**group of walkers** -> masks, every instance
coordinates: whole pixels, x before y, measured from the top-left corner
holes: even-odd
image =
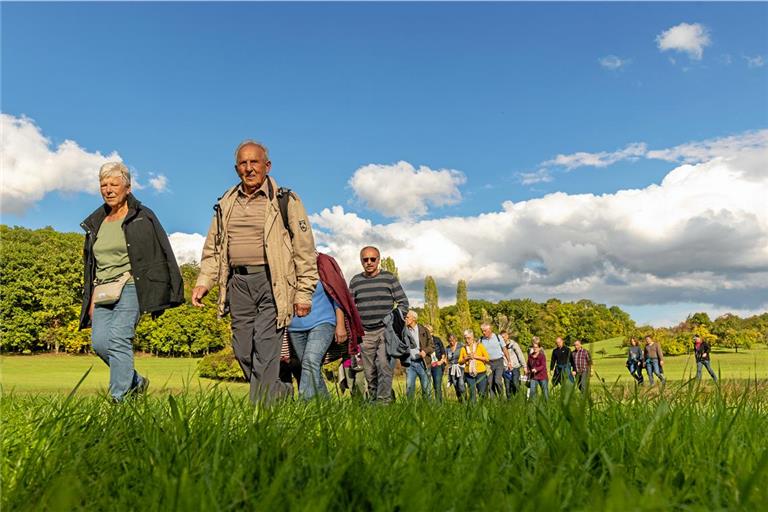
[[[266,146],[248,139],[236,147],[234,168],[241,181],[218,198],[200,260],[200,271],[190,298],[195,307],[204,307],[203,297],[218,287],[217,313],[231,316],[233,352],[249,385],[252,402],[266,402],[293,395],[293,384],[284,376],[293,374],[299,382],[298,395],[306,399],[329,394],[321,370],[330,352],[343,356],[339,375],[350,389],[366,393],[369,400],[388,404],[393,398],[392,382],[397,361],[406,369],[406,396],[414,397],[418,378],[423,396],[442,400],[444,374],[459,400],[476,400],[478,396],[512,397],[525,387],[534,399],[539,389],[547,398],[551,371],[553,386],[569,380],[585,390],[593,359],[577,339],[572,352],[559,337],[548,367],[539,339],[535,337],[526,357],[507,332],[494,333],[490,324],[481,325],[482,336],[477,341],[471,329],[463,332],[463,343],[451,334],[445,345],[429,325],[420,325],[396,276],[380,267],[380,250],[370,245],[359,251],[362,270],[347,283],[336,260],[317,251],[308,216],[296,192],[280,187],[270,175],[271,163]],[[134,369],[132,344],[140,313],[157,314],[184,303],[183,281],[167,235],[155,214],[132,195],[130,170],[119,161],[103,164],[98,175],[103,204],[81,223],[86,233],[84,252],[84,287],[80,328],[92,327],[92,348],[110,368],[109,393],[115,402],[146,391],[150,381]],[[627,365],[640,383],[645,366],[652,385],[654,373],[664,382],[662,349],[648,338],[643,351],[633,341]],[[702,343],[696,347],[700,377],[702,365],[716,378],[709,363],[709,345]],[[287,369],[283,344],[286,333],[297,365]]]

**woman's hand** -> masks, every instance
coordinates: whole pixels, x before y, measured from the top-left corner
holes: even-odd
[[[336,342],[340,344],[346,342],[348,338],[348,334],[346,328],[344,324],[337,324],[335,331]]]

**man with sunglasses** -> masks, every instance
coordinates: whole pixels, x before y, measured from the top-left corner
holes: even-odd
[[[392,393],[393,368],[388,357],[385,333],[384,319],[396,308],[405,316],[409,308],[409,302],[398,280],[392,273],[380,269],[380,252],[376,247],[366,246],[360,251],[360,256],[363,272],[353,277],[350,283],[350,288],[363,324],[364,332],[362,340],[362,350],[363,368],[368,386],[368,395],[370,399],[384,403],[391,401]]]

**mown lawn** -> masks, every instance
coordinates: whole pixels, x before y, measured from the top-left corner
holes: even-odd
[[[756,383],[740,382],[720,387],[675,383],[662,390],[628,391],[624,388],[595,388],[589,400],[571,389],[555,395],[549,402],[485,401],[475,405],[401,400],[385,408],[348,400],[283,402],[271,407],[251,406],[243,395],[227,393],[225,389],[146,396],[116,406],[95,395],[5,394],[0,400],[3,434],[0,443],[0,509],[17,511],[72,510],[227,511],[231,510],[400,511],[703,510],[763,510],[768,500],[768,443],[768,393]]]
[[[80,387],[82,393],[103,392],[108,385],[109,370],[97,356],[46,355],[29,356],[0,356],[0,383],[4,392],[31,393],[69,392],[89,368],[90,372]],[[189,358],[161,358],[137,354],[135,363],[139,372],[151,378],[151,392],[177,392],[185,388],[204,389],[211,387],[217,381],[201,378],[195,373],[199,359]],[[768,379],[768,349],[762,344],[750,350],[740,350],[738,354],[731,350],[713,352],[713,367],[724,379]],[[588,344],[595,361],[593,379],[611,383],[629,384],[633,382],[624,365],[626,349],[621,346],[621,337]],[[666,358],[665,375],[671,381],[684,380],[695,376],[696,367],[693,354]],[[246,392],[247,387],[244,383],[220,383],[236,393]],[[396,388],[404,387],[404,383],[402,377],[396,381]],[[709,376],[704,372],[704,378],[708,380]],[[547,350],[548,359],[552,350]]]

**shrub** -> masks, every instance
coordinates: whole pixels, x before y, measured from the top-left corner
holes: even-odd
[[[220,380],[236,380],[245,381],[242,371],[236,360],[231,346],[227,346],[221,351],[206,355],[198,364],[198,372],[201,377]]]

